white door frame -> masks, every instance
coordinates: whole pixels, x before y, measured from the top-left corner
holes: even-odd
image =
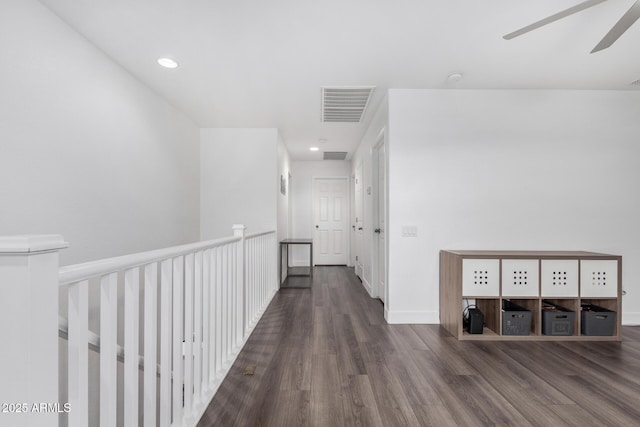
[[[363,273],[364,269],[363,249],[364,245],[364,230],[360,230],[357,228],[364,228],[364,221],[363,219],[365,207],[364,171],[364,163],[361,159],[355,167],[356,172],[353,176],[354,180],[353,191],[353,207],[351,218],[353,222],[352,227],[354,238],[352,248],[353,251],[352,258],[355,273],[364,281]],[[360,204],[360,217],[358,222],[355,216],[357,214],[356,205]],[[356,190],[357,185],[361,185],[361,192],[359,197]],[[360,171],[359,184],[355,182],[358,178],[358,170]],[[358,275],[358,265],[362,266],[362,270]],[[356,261],[356,255],[359,259]],[[356,200],[357,197],[361,200]]]
[[[384,127],[380,132],[374,145],[371,150],[372,168],[372,226],[371,230],[373,242],[372,259],[372,286],[375,297],[379,298],[388,304],[388,290],[389,286],[388,277],[388,243],[389,239],[388,226],[388,159],[387,148],[385,139],[386,133]],[[379,244],[380,240],[375,235],[374,230],[380,224],[379,209],[379,198],[380,192],[378,176],[378,169],[379,165],[378,156],[380,146],[385,146],[385,158],[383,162],[385,170],[385,177],[383,190],[386,197],[384,209],[385,238],[384,243],[385,247],[381,248]],[[384,280],[385,286],[384,295],[382,295],[383,290],[380,289],[379,270],[380,250],[384,250]]]
[[[310,233],[315,244],[315,212],[314,208],[315,196],[315,181],[321,179],[340,179],[346,181],[347,193],[346,195],[347,201],[351,200],[350,177],[348,176],[316,176],[312,176],[311,195],[311,216]],[[349,201],[346,204],[346,227],[345,232],[348,237],[349,235],[351,212],[351,207]],[[345,239],[346,264],[348,265],[350,261],[351,247],[350,238]],[[318,258],[314,255],[314,261]],[[314,246],[314,251],[317,249]]]

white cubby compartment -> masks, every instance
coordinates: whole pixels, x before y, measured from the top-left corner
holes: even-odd
[[[579,264],[578,260],[541,260],[541,293],[542,297],[569,297],[578,298],[578,276]]]
[[[502,296],[507,297],[539,297],[539,267],[538,260],[527,259],[523,260],[513,259],[502,259]]]
[[[618,293],[618,264],[616,260],[582,260],[580,263],[580,296],[589,298],[600,297],[617,297]]]
[[[463,259],[462,264],[463,264],[462,291],[463,296],[499,296],[499,259]]]

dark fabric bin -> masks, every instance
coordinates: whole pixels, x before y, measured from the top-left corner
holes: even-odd
[[[502,335],[529,335],[531,328],[531,311],[517,305],[508,300],[503,300],[502,315]]]
[[[574,334],[575,312],[572,311],[558,305],[543,302],[542,311],[542,335],[561,336],[570,336]]]
[[[587,336],[610,336],[614,335],[617,313],[613,311],[591,304],[582,304],[581,309],[581,334]]]

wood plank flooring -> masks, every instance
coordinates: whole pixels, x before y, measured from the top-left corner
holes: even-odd
[[[311,289],[283,289],[277,294],[200,421],[199,426],[482,426],[490,425],[539,426],[640,426],[640,327],[623,327],[623,342],[460,342],[436,325],[389,325],[384,322],[382,302],[370,298],[351,269],[344,267],[315,267]],[[257,366],[254,376],[243,376],[244,367],[253,364]]]

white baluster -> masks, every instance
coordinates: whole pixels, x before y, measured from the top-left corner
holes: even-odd
[[[202,353],[203,347],[202,343],[203,325],[203,256],[202,252],[197,252],[195,255],[194,273],[195,277],[194,304],[195,304],[194,311],[194,365],[193,369],[194,385],[194,393],[196,404],[200,401],[202,386]]]
[[[194,265],[194,254],[187,254],[185,258],[184,287],[184,319],[185,323],[184,328],[184,403],[185,417],[190,417],[193,410],[193,317],[193,307],[194,303],[193,298],[194,273],[193,269]]]
[[[230,360],[233,349],[232,333],[234,325],[233,322],[234,307],[233,302],[233,292],[232,283],[233,277],[232,254],[231,248],[228,244],[224,246],[227,260],[226,267],[226,279],[225,284],[227,296],[225,305],[227,308],[226,332],[227,350],[227,360]]]
[[[100,342],[101,346],[100,353],[100,426],[116,426],[117,422],[117,310],[118,306],[117,295],[117,273],[111,273],[100,278],[101,295],[100,308]]]
[[[262,238],[258,236],[257,241],[257,271],[258,277],[257,292],[258,294],[257,299],[256,314],[255,312],[254,322],[257,323],[259,317],[259,313],[262,305],[263,297],[262,299],[263,277],[263,268],[262,245]]]
[[[266,294],[265,309],[271,295],[271,289],[272,283],[271,279],[273,267],[271,257],[271,246],[270,237],[268,234],[265,238],[265,257],[267,269],[266,284]]]
[[[248,321],[249,327],[253,327],[253,318],[255,310],[255,286],[256,282],[255,261],[255,239],[251,239],[249,242],[249,262],[250,280],[249,289],[250,295],[249,300]]]
[[[259,259],[258,254],[257,239],[253,239],[252,244],[252,265],[253,273],[252,296],[252,303],[251,320],[252,328],[255,324],[255,316],[256,316],[259,298],[258,294],[259,278],[259,272],[257,267]]]
[[[256,308],[254,314],[254,323],[257,323],[259,312],[261,307],[262,299],[262,282],[263,278],[262,269],[263,268],[262,261],[262,257],[261,236],[256,239],[256,261],[257,283],[257,289],[256,287],[257,295],[257,301]]]
[[[236,286],[236,274],[237,270],[235,264],[236,252],[234,243],[228,245],[229,247],[229,270],[230,308],[230,335],[229,339],[231,354],[235,354],[235,346],[236,328],[237,324],[236,317],[237,313],[236,308],[237,291]]]
[[[234,284],[235,268],[233,264],[234,253],[233,244],[227,245],[228,257],[228,279],[227,283],[228,289],[228,296],[229,294],[228,303],[229,307],[228,316],[229,325],[228,338],[229,353],[234,355],[234,349],[235,313],[235,289]]]
[[[184,319],[185,323],[184,328],[184,410],[184,417],[188,419],[191,415],[193,407],[192,396],[193,398],[193,340],[194,290],[194,254],[189,254],[185,256],[185,285]]]
[[[222,252],[219,246],[216,250],[216,260],[215,267],[216,265],[215,302],[216,318],[215,325],[216,360],[215,363],[216,368],[215,370],[217,379],[222,367],[222,292]]]
[[[183,410],[183,351],[183,286],[184,278],[183,273],[184,267],[183,263],[185,259],[181,256],[173,258],[173,335],[172,339],[173,359],[172,374],[173,372],[173,391],[172,395],[173,411],[173,417],[174,423],[182,418]]]
[[[160,427],[169,427],[171,423],[171,353],[172,331],[172,308],[171,304],[172,298],[172,260],[168,259],[161,262],[161,275],[160,338],[160,399],[159,403],[160,407]]]
[[[207,392],[210,388],[210,375],[209,371],[210,361],[210,281],[210,256],[211,250],[209,249],[204,251],[202,258],[202,342],[202,371],[203,391]]]
[[[261,267],[262,265],[261,272],[262,276],[261,289],[261,295],[260,314],[265,307],[266,297],[266,276],[267,278],[266,270],[267,272],[266,257],[265,236],[261,236],[260,240],[261,242]]]
[[[251,261],[251,240],[246,240],[245,238],[244,243],[244,273],[245,275],[244,280],[245,284],[244,289],[245,293],[244,298],[244,316],[243,321],[244,325],[243,336],[247,337],[250,326],[249,318],[251,298],[251,269],[250,265]]]
[[[210,258],[209,267],[210,265],[209,282],[210,315],[209,320],[209,343],[210,347],[209,354],[209,383],[214,385],[216,377],[217,344],[216,340],[217,317],[218,310],[217,309],[216,288],[217,268],[216,262],[217,251],[214,247],[210,252]]]
[[[70,405],[73,409],[69,414],[69,426],[85,427],[88,423],[88,281],[69,284],[68,296],[68,397]]]
[[[250,322],[250,327],[253,327],[253,320],[255,311],[256,289],[256,280],[255,257],[255,244],[256,240],[254,238],[250,240],[250,263],[249,265],[251,281],[250,286],[250,305],[248,321]]]
[[[144,375],[144,427],[156,427],[156,403],[157,381],[157,303],[158,266],[157,262],[147,265],[144,269]]]
[[[271,248],[272,254],[271,258],[272,268],[272,291],[275,293],[280,287],[278,272],[277,263],[279,261],[278,256],[278,245],[276,235],[272,233],[271,242]]]
[[[125,326],[124,369],[124,425],[133,427],[138,425],[138,410],[139,376],[138,372],[139,360],[139,268],[126,269],[124,276],[125,280],[124,293],[125,291],[125,302],[124,306],[125,314],[124,322]]]
[[[239,293],[238,272],[237,261],[238,263],[238,253],[237,249],[238,243],[234,243],[231,245],[232,257],[232,269],[233,277],[232,286],[234,298],[233,299],[233,322],[234,326],[232,332],[232,340],[234,352],[235,354],[238,344],[238,325],[240,322],[239,316],[241,312],[238,306]]]
[[[269,238],[269,247],[270,251],[269,252],[270,256],[269,257],[270,273],[269,278],[270,276],[270,295],[272,295],[276,289],[277,283],[277,268],[276,266],[278,261],[276,255],[277,247],[273,233]]]
[[[222,261],[221,266],[222,272],[221,293],[222,323],[222,333],[221,337],[222,343],[222,363],[224,367],[228,360],[228,343],[227,339],[228,327],[228,294],[227,290],[228,270],[228,263],[227,250],[226,246],[220,247],[222,254]]]
[[[261,235],[258,239],[258,263],[259,285],[259,290],[258,288],[259,295],[258,299],[259,303],[257,308],[256,319],[256,323],[258,320],[258,316],[262,308],[264,299],[264,254],[263,239]]]
[[[238,293],[238,298],[236,302],[236,306],[237,314],[236,318],[238,322],[236,326],[236,345],[241,346],[244,339],[246,325],[245,321],[246,313],[246,308],[245,301],[246,295],[245,270],[245,245],[246,241],[244,236],[246,228],[244,225],[238,224],[233,225],[233,235],[236,237],[240,237],[240,241],[236,245],[236,286]]]

